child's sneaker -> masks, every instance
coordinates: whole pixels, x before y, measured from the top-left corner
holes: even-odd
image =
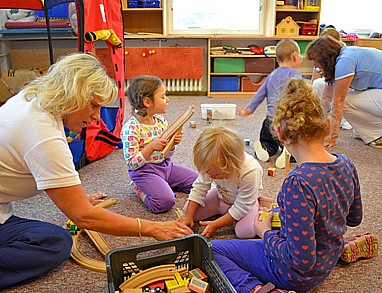
[[[368,145],[374,148],[378,148],[382,149],[382,137],[379,137],[379,138],[369,143]]]
[[[350,263],[354,262],[360,258],[371,258],[377,255],[379,249],[380,243],[378,237],[370,233],[366,233],[364,234],[355,236],[351,238],[345,239],[345,247],[343,252],[340,258],[345,262]]]
[[[138,187],[134,181],[131,181],[130,184],[133,188],[136,193],[138,198],[142,200],[143,203],[147,195]]]
[[[254,144],[254,149],[256,157],[261,161],[265,162],[269,160],[269,155],[266,149],[264,149],[260,141],[256,141]]]
[[[276,167],[280,169],[284,169],[286,164],[286,147],[283,147],[282,153],[280,155],[276,160],[275,163]]]
[[[276,286],[270,282],[268,282],[268,283],[262,286],[260,285],[256,286],[255,288],[250,291],[250,293],[297,293],[294,291],[290,291],[282,289],[278,289],[274,287]]]

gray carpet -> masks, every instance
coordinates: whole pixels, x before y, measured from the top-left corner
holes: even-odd
[[[129,216],[155,220],[167,220],[176,218],[174,209],[165,214],[155,215],[150,213],[137,198],[132,190],[121,150],[117,150],[105,158],[89,165],[80,170],[81,179],[87,192],[103,192],[117,199],[117,204],[108,209]],[[359,140],[353,138],[351,130],[341,130],[337,144],[333,151],[342,152],[349,156],[357,166],[361,183],[364,208],[364,220],[359,227],[348,229],[348,236],[354,235],[368,231],[378,235],[382,240],[382,233],[379,204],[382,190],[381,176],[382,150],[374,149],[366,146]],[[107,274],[94,272],[86,269],[69,260],[54,270],[38,280],[28,284],[11,288],[4,292],[107,292]],[[352,264],[339,263],[324,283],[309,293],[347,292],[380,292],[382,287],[382,257],[380,253],[377,257],[365,260],[360,260]],[[200,103],[222,103],[237,104],[239,111],[247,104],[249,99],[240,98],[234,99],[213,99],[205,97],[182,97],[180,98],[171,98],[166,116],[171,123],[185,110],[188,105],[195,105],[195,113],[191,120],[196,120],[197,128],[190,128],[188,122],[184,128],[183,140],[173,157],[174,161],[193,168],[192,147],[202,129],[208,126],[205,120],[201,119]],[[34,218],[58,224],[63,226],[68,219],[54,205],[44,193],[31,199],[16,203],[16,212],[18,216]],[[248,117],[242,117],[236,114],[236,120],[214,120],[212,124],[219,124],[232,128],[238,132],[245,138],[249,138],[252,142],[251,146],[246,147],[249,153],[253,155],[253,141],[258,138],[259,130],[265,114],[265,103],[254,114]],[[264,187],[264,195],[275,198],[286,171],[278,169],[274,177],[267,176],[267,169],[274,166],[275,157],[268,162],[260,162],[264,169],[263,183]],[[149,238],[140,239],[132,237],[117,237],[104,235],[111,248],[124,247],[152,242]],[[100,256],[86,238],[82,238],[80,245],[87,255],[102,260]],[[233,227],[230,226],[220,230],[214,235],[214,239],[224,239],[235,238]],[[178,193],[175,208],[182,208],[187,198],[186,194]],[[130,117],[130,109],[127,105],[126,117]],[[195,233],[201,232],[200,227],[195,227]]]

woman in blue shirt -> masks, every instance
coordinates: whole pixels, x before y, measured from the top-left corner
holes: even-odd
[[[332,147],[335,143],[338,137],[342,115],[349,122],[362,140],[371,147],[382,148],[382,51],[374,48],[368,48],[353,46],[343,47],[340,42],[329,36],[323,36],[309,43],[306,52],[307,58],[313,61],[315,67],[321,69],[321,74],[325,79],[326,83],[323,94],[323,99],[332,103],[332,130],[326,141],[327,146]]]

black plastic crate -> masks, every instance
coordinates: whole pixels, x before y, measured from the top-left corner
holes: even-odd
[[[211,293],[236,293],[236,291],[213,259],[212,245],[205,237],[194,234],[178,239],[158,242],[127,248],[119,248],[111,250],[106,256],[106,267],[107,271],[109,292],[114,293],[119,291],[119,286],[135,272],[139,269],[144,270],[156,266],[170,264],[174,264],[178,268],[186,267],[189,271],[197,267],[207,275]]]

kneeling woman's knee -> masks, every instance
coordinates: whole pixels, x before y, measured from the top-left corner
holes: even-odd
[[[46,245],[49,246],[49,250],[51,250],[52,254],[52,261],[57,265],[61,264],[61,263],[69,258],[72,248],[73,240],[71,234],[66,230],[58,226],[53,225],[45,234],[46,239]]]

